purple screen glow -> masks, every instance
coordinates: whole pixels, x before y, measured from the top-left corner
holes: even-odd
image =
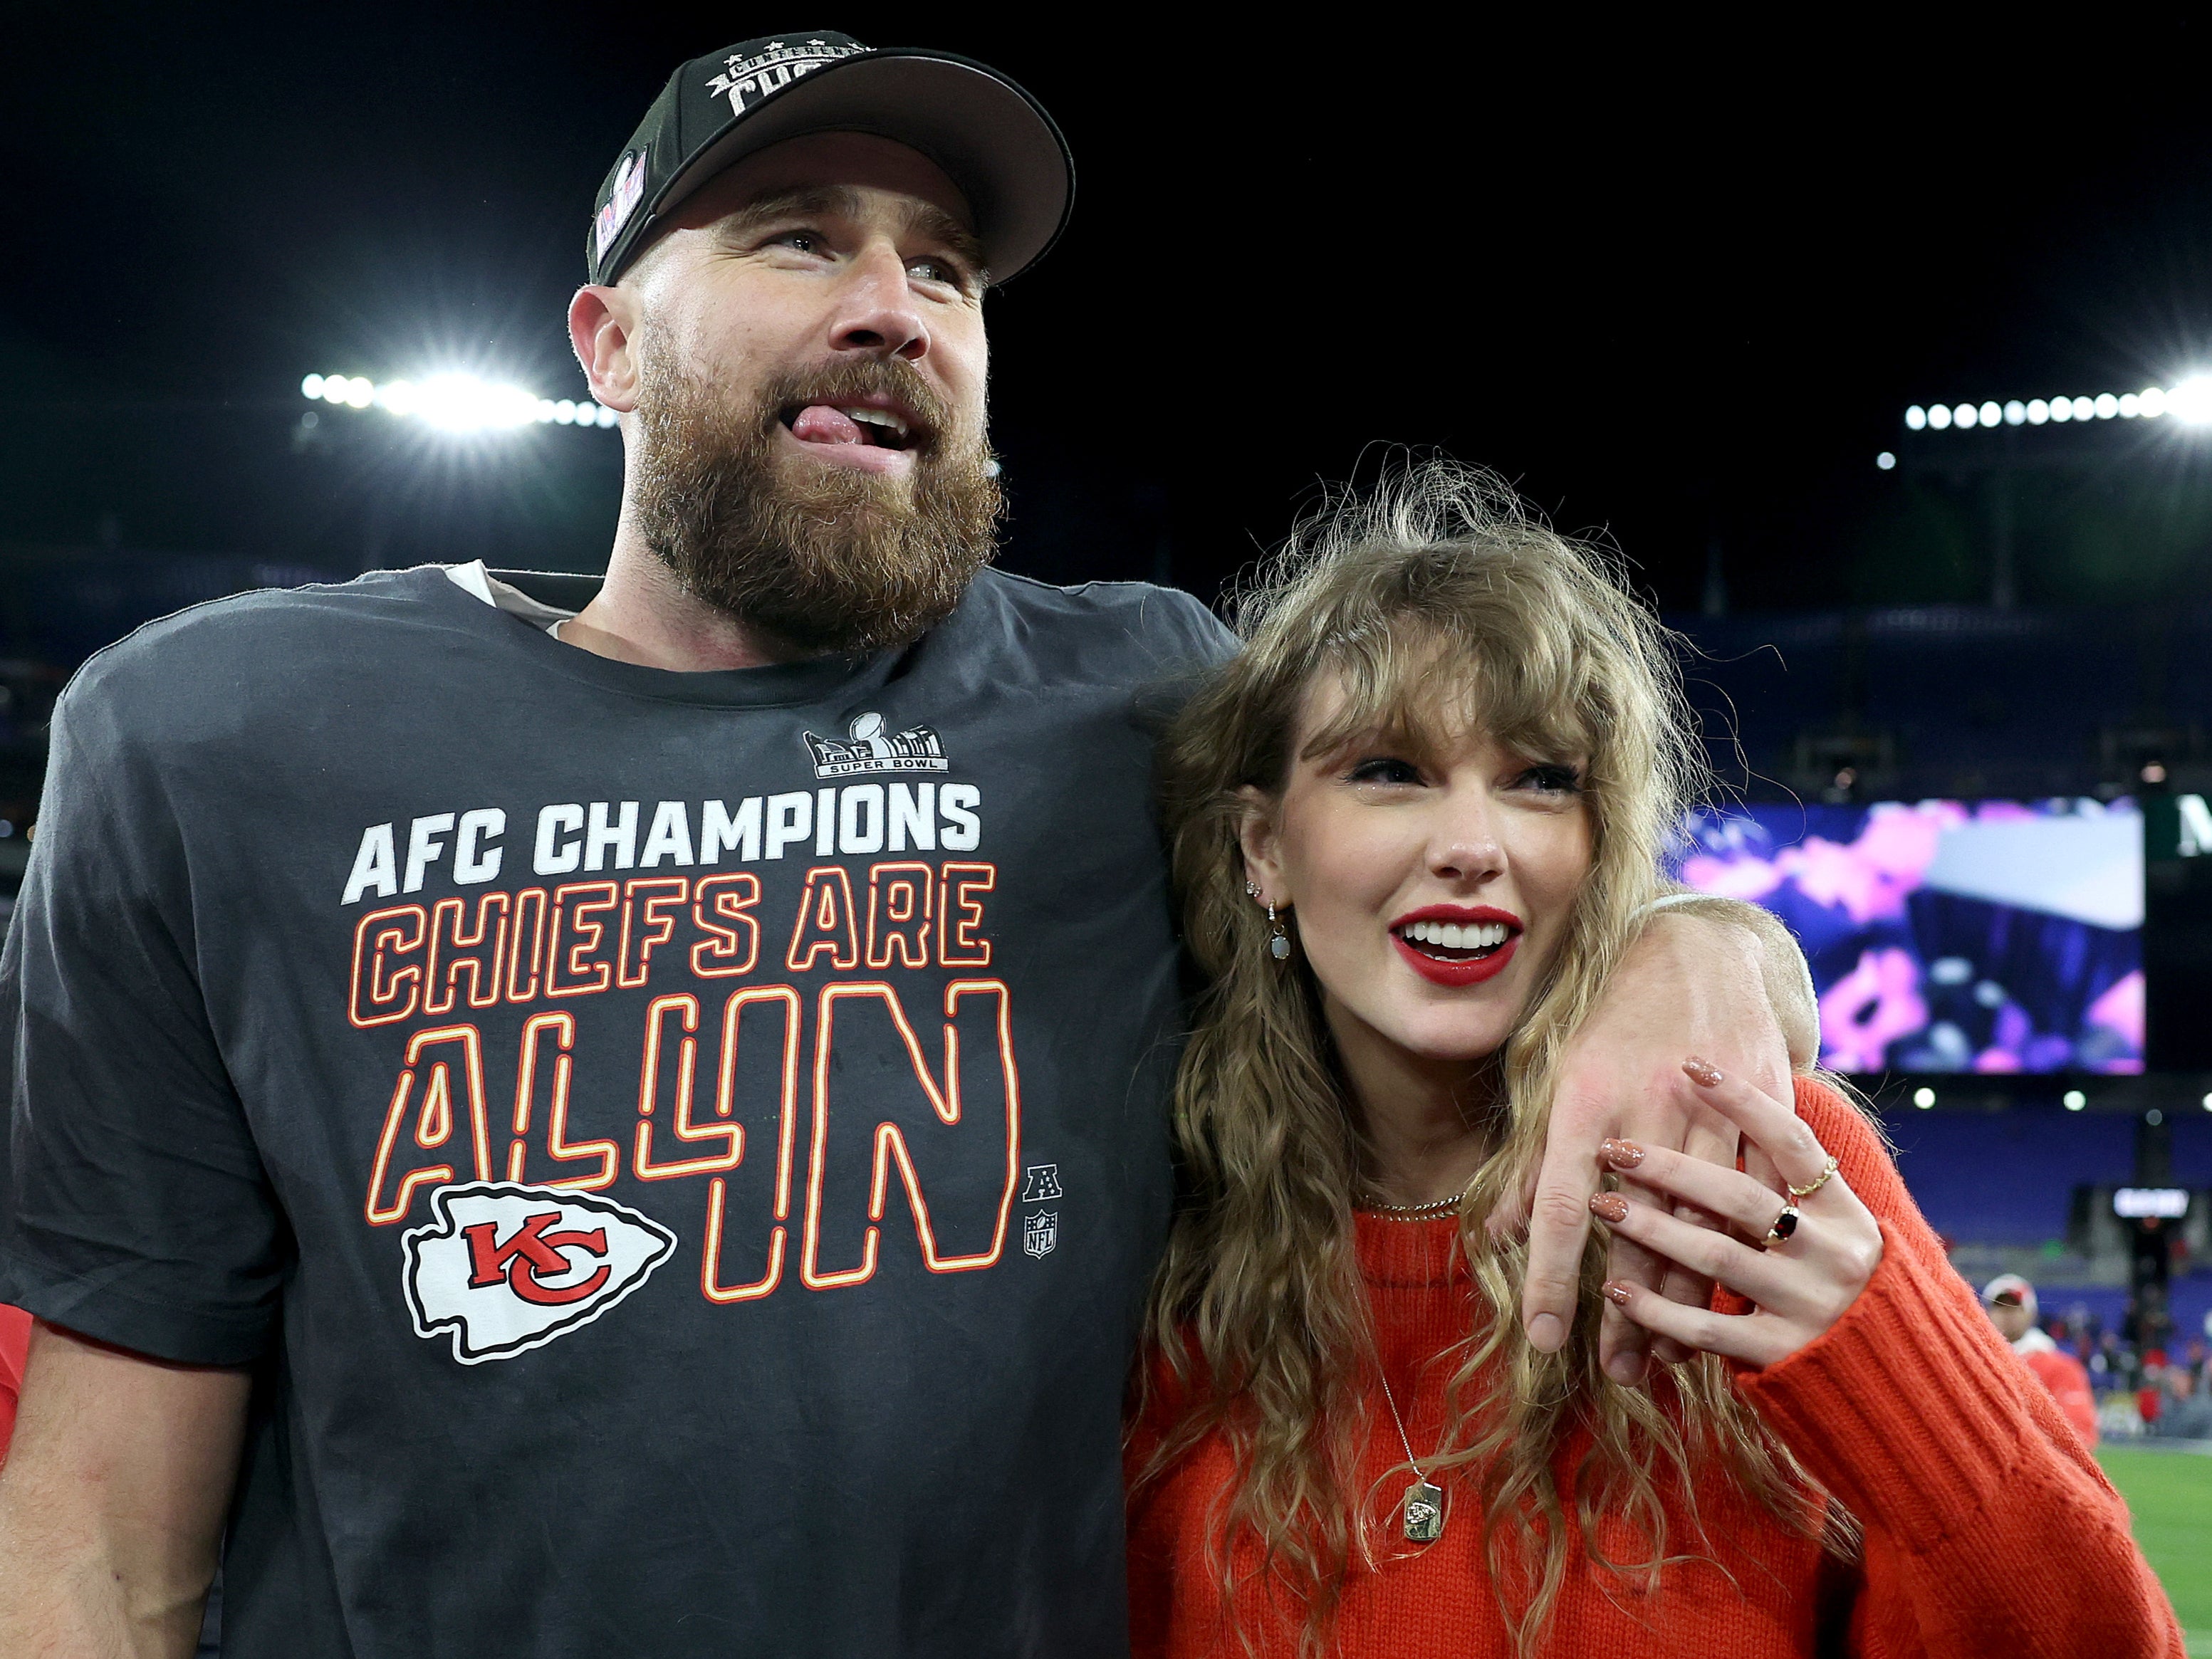
[[[1854,805],[1756,805],[1697,812],[1686,821],[1677,874],[1694,890],[1755,902],[1775,913],[1796,933],[1811,964],[1820,1005],[1822,1065],[1839,1072],[2134,1073],[2143,1069],[2144,999],[2141,938],[2143,897],[2141,820],[2131,801],[2058,800],[2039,803],[1932,801]]]

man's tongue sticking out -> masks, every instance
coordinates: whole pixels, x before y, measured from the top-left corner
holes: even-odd
[[[836,408],[815,404],[804,409],[792,422],[790,430],[800,441],[830,444],[866,445],[868,441],[859,425]]]

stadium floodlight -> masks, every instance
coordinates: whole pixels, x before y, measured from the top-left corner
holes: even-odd
[[[1923,1086],[1915,1091],[1912,1097],[1914,1105],[1922,1109],[1933,1109],[1936,1099],[1936,1092],[1931,1087]]]
[[[2212,1093],[2209,1093],[2203,1097],[2202,1103],[2205,1110],[2212,1113]]]
[[[1877,455],[1875,463],[1879,470],[1887,471],[1893,470],[1898,462],[1894,453],[1883,451]]]
[[[2186,425],[2199,426],[2212,424],[2212,375],[2197,375],[2184,380],[2166,394],[2165,404],[2166,413]]]
[[[2067,1110],[2075,1112],[2085,1109],[2087,1103],[2086,1095],[2081,1090],[2069,1090],[2062,1096],[2062,1103]]]
[[[462,434],[507,431],[533,424],[555,424],[609,428],[618,423],[617,412],[591,401],[553,400],[511,385],[491,382],[465,373],[442,373],[416,382],[404,378],[380,383],[362,376],[307,374],[300,385],[306,399],[358,410],[380,408],[396,417],[415,419],[442,432]]]
[[[1909,431],[1944,431],[2087,421],[2155,419],[2170,416],[2191,427],[2212,425],[2212,374],[2191,375],[2170,388],[2149,387],[2138,392],[1995,402],[1912,404],[1904,411],[1903,422]]]

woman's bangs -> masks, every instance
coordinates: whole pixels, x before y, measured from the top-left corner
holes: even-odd
[[[1367,736],[1378,736],[1421,755],[1447,754],[1471,732],[1481,732],[1531,760],[1558,763],[1584,763],[1595,756],[1596,735],[1585,715],[1580,676],[1545,671],[1565,665],[1556,654],[1471,625],[1440,626],[1431,618],[1396,617],[1381,626],[1340,635],[1318,655],[1310,684],[1333,674],[1343,697],[1339,708],[1309,735],[1299,757],[1311,761]]]

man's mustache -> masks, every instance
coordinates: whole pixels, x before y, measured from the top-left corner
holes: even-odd
[[[937,455],[958,433],[959,420],[950,401],[903,360],[856,357],[787,372],[764,382],[759,395],[764,431],[771,423],[788,427],[802,410],[811,405],[890,405],[908,421],[908,447],[926,460]]]

